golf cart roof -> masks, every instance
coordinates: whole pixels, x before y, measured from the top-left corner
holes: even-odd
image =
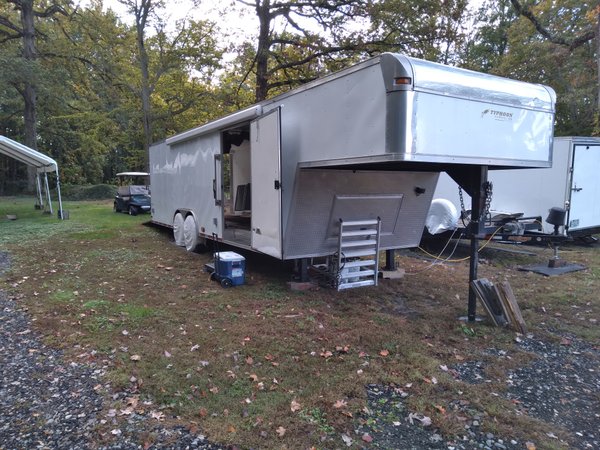
[[[149,174],[150,173],[142,172],[120,172],[122,173],[118,173],[115,175],[119,177],[134,176],[148,176]]]

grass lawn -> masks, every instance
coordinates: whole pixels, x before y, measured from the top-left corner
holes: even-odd
[[[485,358],[484,349],[514,350],[515,332],[491,326],[488,320],[469,325],[457,319],[466,314],[468,261],[432,266],[428,260],[402,252],[397,261],[408,274],[400,280],[383,280],[378,287],[338,292],[328,289],[306,292],[289,292],[286,283],[290,278],[290,265],[247,252],[247,285],[224,290],[202,270],[211,255],[188,253],[173,244],[169,231],[148,225],[149,215],[130,216],[112,212],[112,201],[64,202],[71,219],[62,221],[33,209],[33,199],[0,198],[0,251],[9,251],[13,267],[0,278],[0,287],[12,293],[34,319],[34,326],[54,345],[64,349],[68,357],[108,363],[111,390],[126,390],[159,404],[167,419],[202,430],[210,440],[257,448],[321,448],[329,438],[353,431],[366,403],[365,384],[390,383],[409,389],[408,407],[432,418],[434,424],[450,435],[463,429],[462,419],[447,406],[458,397],[468,399],[474,412],[494,419],[485,422],[490,432],[536,441],[541,447],[556,445],[545,433],[561,433],[546,423],[516,413],[516,404],[489,392],[502,392],[505,372],[527,361],[527,354],[490,365],[492,384],[470,385],[456,380],[439,366]],[[587,270],[560,277],[547,278],[515,270],[517,264],[542,262],[551,256],[551,249],[537,249],[537,257],[493,251],[482,253],[481,277],[510,281],[531,332],[557,340],[560,333],[569,333],[599,345],[600,251],[596,248],[570,246],[561,253],[565,259],[587,265]],[[6,214],[17,214],[15,222],[6,220]],[[127,405],[109,404],[113,408],[123,408]]]

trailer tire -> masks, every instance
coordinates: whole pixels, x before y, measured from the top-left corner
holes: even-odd
[[[176,246],[185,246],[184,233],[184,219],[182,213],[177,213],[173,220],[173,235]]]
[[[198,230],[197,225],[195,219],[193,215],[188,215],[185,219],[183,229],[184,243],[187,251],[195,251],[198,246],[199,242]]]

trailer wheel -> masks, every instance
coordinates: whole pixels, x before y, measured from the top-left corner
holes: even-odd
[[[173,235],[175,242],[176,246],[185,246],[184,233],[184,219],[182,213],[177,213],[174,218],[173,223]]]
[[[233,284],[231,279],[227,278],[223,278],[221,281],[221,286],[224,288],[228,288],[232,286]]]
[[[193,215],[188,215],[185,219],[183,229],[184,243],[187,251],[195,251],[198,245],[199,241],[197,225]]]

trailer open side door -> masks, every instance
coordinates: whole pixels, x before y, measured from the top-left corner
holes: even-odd
[[[596,227],[600,224],[600,179],[596,170],[591,168],[600,168],[600,146],[588,145],[575,145],[573,151],[573,157],[570,202],[568,224],[571,232],[581,229]]]
[[[278,258],[282,258],[281,189],[281,139],[280,112],[278,108],[252,122],[250,130],[251,152],[251,200],[252,204],[251,233],[251,247],[258,251]]]

